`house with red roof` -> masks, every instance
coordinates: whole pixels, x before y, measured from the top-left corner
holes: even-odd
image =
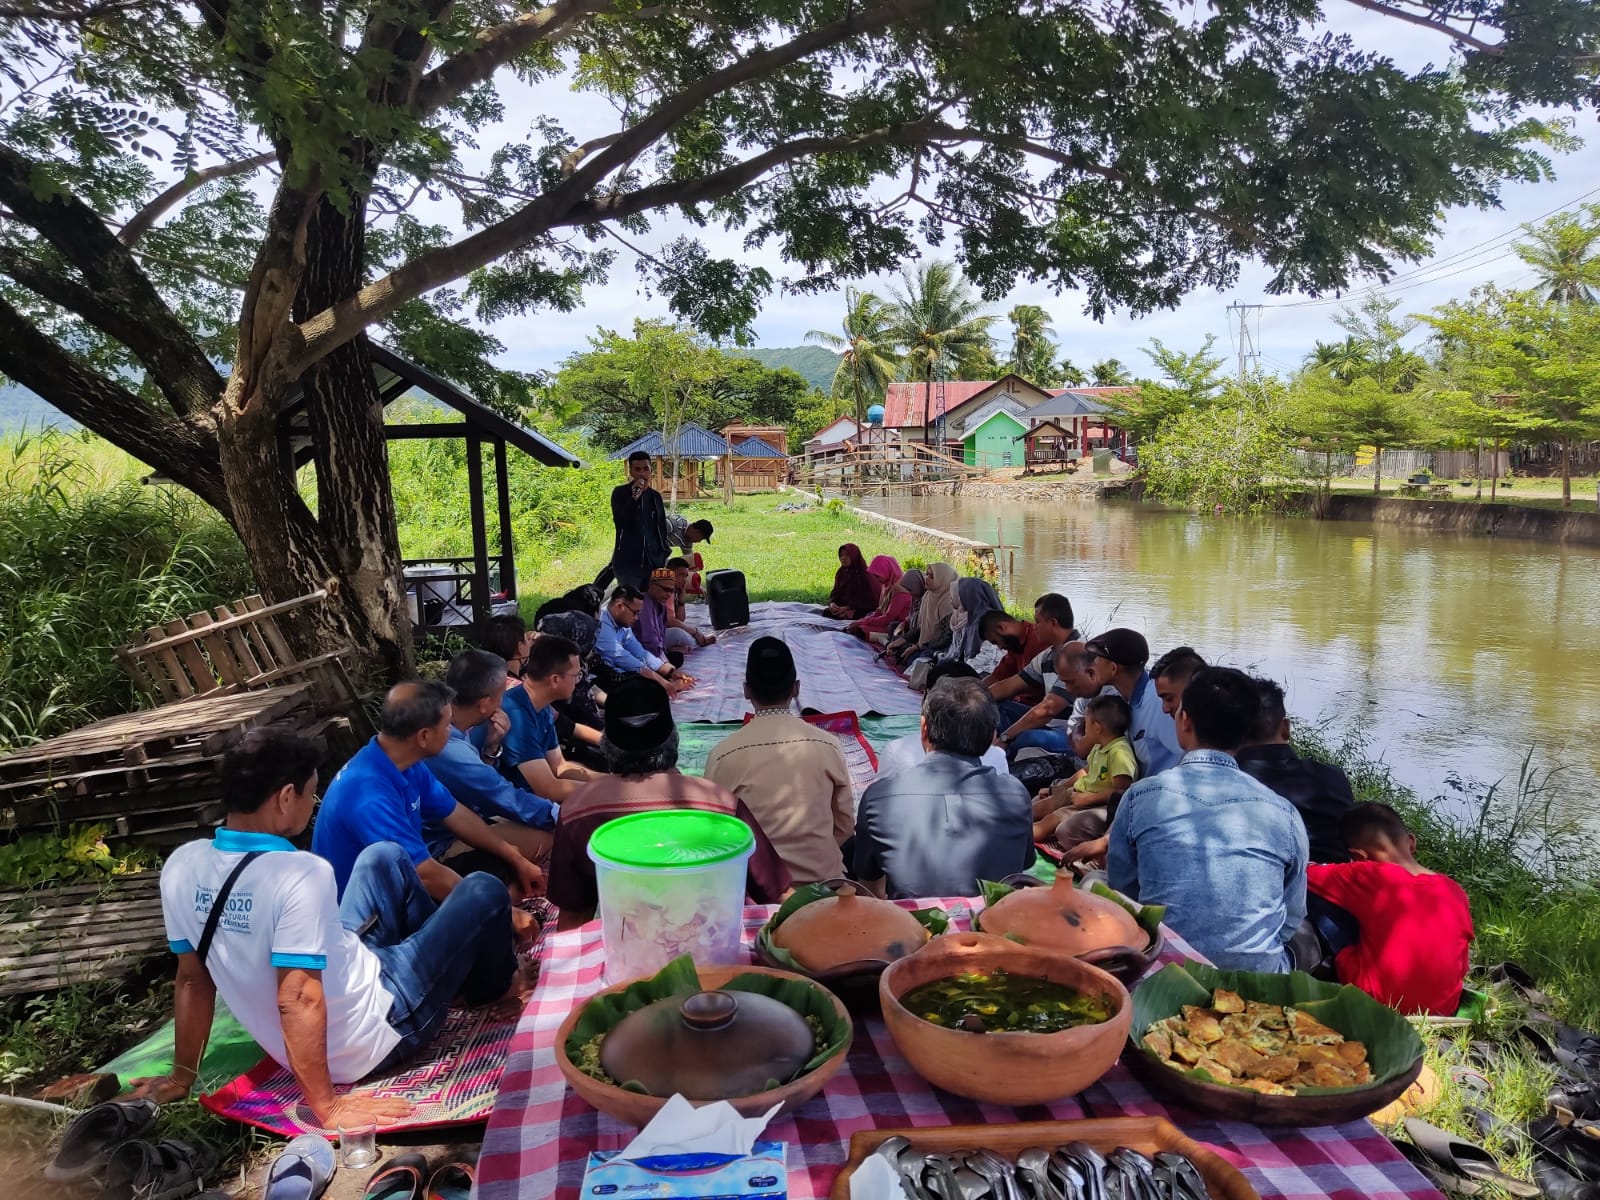
[[[1042,388],[1017,375],[1011,373],[996,381],[891,382],[885,398],[884,427],[897,431],[903,442],[926,442],[969,465],[991,468],[1022,464],[1023,455],[1016,443],[1042,422],[1050,419],[1070,429],[1082,452],[1114,444],[1120,439],[1125,450],[1125,436],[1105,418],[1102,397],[1136,391],[1131,387]]]

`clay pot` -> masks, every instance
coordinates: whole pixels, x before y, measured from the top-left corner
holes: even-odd
[[[1075,886],[1068,873],[1060,872],[1053,884],[1046,885],[1030,876],[1012,876],[1003,881],[1017,889],[984,909],[978,918],[983,932],[1012,938],[1028,945],[1060,951],[1107,970],[1126,984],[1141,977],[1160,950],[1159,939],[1153,939],[1123,906]]]
[[[910,912],[887,900],[860,894],[855,886],[843,880],[829,880],[826,885],[838,888],[833,896],[810,903],[792,913],[770,936],[774,945],[788,952],[807,973],[823,979],[875,972],[923,946],[932,935]]]
[[[640,1083],[649,1094],[664,1097],[680,1092],[689,1100],[709,1101],[760,1092],[769,1080],[789,1081],[813,1054],[815,1038],[804,1017],[786,1005],[763,995],[739,991],[704,991],[685,997],[671,996],[628,1014],[606,1037],[599,1048],[602,1068],[615,1080]]]
[[[566,1053],[566,1046],[585,1004],[576,1003],[555,1036],[554,1048],[558,1069],[576,1093],[595,1108],[627,1124],[643,1126],[659,1111],[668,1097],[639,1094],[598,1080],[576,1068]],[[774,1105],[781,1105],[783,1113],[795,1110],[820,1092],[843,1065],[851,1043],[848,1039],[840,1049],[817,1068],[780,1087],[750,1095],[726,1098],[729,1103],[744,1116],[760,1116]],[[747,965],[710,966],[701,965],[696,967],[703,988],[715,991],[740,974],[762,974],[803,981],[825,992],[840,1018],[849,1022],[850,1016],[838,998],[814,982],[792,972]],[[619,993],[636,981],[630,980],[602,990],[596,995]],[[692,1101],[697,1107],[711,1101]]]
[[[1131,1024],[1131,1001],[1123,984],[1105,971],[1058,951],[1020,944],[995,934],[960,932],[933,938],[922,950],[891,965],[879,980],[883,1018],[898,1050],[925,1080],[943,1089],[975,1100],[1013,1106],[1047,1103],[1077,1094],[1103,1076],[1119,1058]],[[898,999],[920,985],[969,972],[989,973],[997,969],[1016,975],[1045,979],[1103,999],[1114,1011],[1106,1022],[1049,1033],[977,1033],[935,1025],[914,1015]]]

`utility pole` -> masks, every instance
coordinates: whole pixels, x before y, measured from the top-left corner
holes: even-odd
[[[1260,359],[1260,352],[1257,346],[1258,335],[1252,335],[1249,323],[1251,313],[1257,314],[1257,329],[1259,329],[1259,314],[1264,306],[1260,304],[1244,304],[1235,301],[1227,307],[1231,327],[1236,312],[1238,323],[1238,332],[1236,340],[1238,380],[1241,384]]]

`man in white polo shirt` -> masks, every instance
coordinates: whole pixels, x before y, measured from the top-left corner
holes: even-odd
[[[228,817],[213,839],[191,842],[172,854],[161,873],[162,906],[169,942],[178,959],[173,1070],[165,1077],[136,1081],[135,1093],[166,1103],[189,1093],[205,1049],[217,993],[258,1044],[293,1073],[313,1116],[324,1129],[364,1119],[387,1125],[410,1111],[405,1100],[335,1094],[334,1087],[398,1065],[432,1041],[457,993],[471,1004],[485,1004],[524,990],[514,957],[508,891],[488,873],[470,874],[439,903],[427,894],[406,851],[392,842],[371,845],[357,858],[341,906],[331,864],[286,840],[304,831],[315,804],[320,751],[308,740],[285,728],[252,729],[223,759],[223,781]]]

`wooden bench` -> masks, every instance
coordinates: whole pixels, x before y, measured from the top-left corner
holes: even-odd
[[[74,983],[120,978],[134,972],[142,963],[165,951],[167,945],[161,909],[158,871],[151,870],[98,882],[73,885],[56,889],[0,892],[0,997],[52,991]]]

